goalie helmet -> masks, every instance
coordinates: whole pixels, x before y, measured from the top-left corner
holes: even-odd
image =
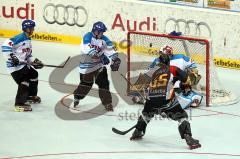
[[[167,45],[163,47],[159,50],[159,53],[162,53],[170,56],[173,55],[173,48]]]
[[[28,27],[30,29],[35,27],[36,25],[34,21],[32,20],[27,20],[29,19],[25,20],[22,22],[22,30],[25,31]]]

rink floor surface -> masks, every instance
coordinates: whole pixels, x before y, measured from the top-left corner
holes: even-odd
[[[189,150],[184,140],[180,139],[177,127],[179,123],[166,119],[154,118],[148,126],[143,140],[139,141],[130,141],[131,132],[123,136],[115,134],[110,130],[114,127],[124,131],[134,125],[137,121],[137,117],[142,109],[142,105],[129,105],[121,97],[126,95],[116,91],[110,77],[110,89],[113,94],[116,105],[114,112],[106,112],[100,104],[96,89],[91,90],[90,95],[80,102],[79,109],[73,112],[69,111],[68,107],[72,102],[73,97],[72,93],[79,82],[78,65],[78,61],[75,57],[79,55],[79,46],[73,45],[62,44],[33,41],[33,55],[47,64],[61,64],[68,56],[72,57],[65,69],[59,70],[48,67],[39,70],[39,95],[42,99],[42,103],[33,105],[33,112],[28,112],[18,113],[13,111],[14,99],[16,94],[17,86],[5,68],[5,62],[2,56],[0,58],[0,122],[0,134],[1,138],[0,143],[0,159],[62,159],[95,159],[100,158],[109,159],[115,158],[122,159],[126,158],[151,159],[229,159],[240,159],[240,140],[239,136],[240,128],[240,103],[228,106],[206,107],[202,106],[198,109],[187,110],[190,116],[190,121],[192,129],[193,137],[199,139],[203,147],[193,150]],[[219,79],[225,87],[232,91],[237,95],[240,88],[239,81],[240,75],[238,70],[234,70],[218,68]],[[4,39],[0,37],[0,44]],[[118,81],[124,81],[120,77]]]

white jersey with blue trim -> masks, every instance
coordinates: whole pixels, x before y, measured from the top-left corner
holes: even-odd
[[[80,46],[81,53],[79,69],[79,72],[83,74],[91,73],[92,72],[99,69],[99,68],[103,67],[103,64],[101,63],[100,56],[103,54],[105,54],[108,58],[113,59],[118,57],[118,53],[117,53],[115,48],[112,43],[107,37],[103,35],[101,39],[96,39],[93,34],[92,32],[88,32],[88,33],[84,35],[82,42]]]
[[[179,68],[180,69],[184,71],[188,68],[197,68],[197,67],[194,61],[191,60],[191,58],[186,56],[182,54],[174,54],[171,58],[170,62],[170,66],[174,66]]]
[[[32,51],[32,49],[31,38],[29,38],[24,32],[22,33],[17,35],[12,38],[5,40],[5,41],[2,45],[2,53],[3,55],[6,59],[6,63],[7,71],[10,73],[17,71],[23,68],[26,64],[21,63],[22,62],[33,62]],[[19,62],[20,62],[17,66],[13,66],[13,64],[11,60],[10,54],[14,54],[19,60]]]
[[[170,62],[170,66],[174,66],[177,67],[182,70],[186,70],[188,68],[197,68],[197,67],[194,61],[190,60],[192,59],[182,54],[175,54],[171,56]],[[153,68],[160,62],[159,58],[155,58],[151,64],[150,64],[149,68]]]

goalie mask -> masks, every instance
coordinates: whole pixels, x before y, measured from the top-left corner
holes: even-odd
[[[159,53],[161,53],[165,54],[169,56],[172,56],[173,54],[173,48],[167,45],[163,47],[159,50]]]

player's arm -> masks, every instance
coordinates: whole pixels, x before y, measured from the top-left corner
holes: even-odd
[[[13,47],[14,43],[12,40],[9,39],[5,41],[2,46],[2,52],[4,57],[7,61],[7,64],[10,66],[15,66],[19,65],[19,60],[18,58],[13,51]]]
[[[159,58],[155,58],[151,64],[149,65],[148,69],[154,68],[159,62]]]
[[[107,37],[103,35],[103,37],[102,38],[105,44],[105,49],[103,51],[106,56],[111,59],[111,64],[110,66],[112,71],[118,71],[119,68],[121,63],[121,59],[118,57],[118,53],[115,46],[113,44]]]

